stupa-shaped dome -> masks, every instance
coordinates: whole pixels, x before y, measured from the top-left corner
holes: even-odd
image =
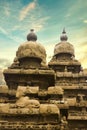
[[[54,55],[57,55],[62,53],[69,54],[73,56],[74,56],[74,49],[73,45],[68,42],[67,41],[68,38],[66,34],[65,30],[64,28],[62,34],[60,38],[61,42],[55,45],[54,51]]]
[[[27,39],[28,41],[20,45],[17,52],[16,51],[16,55],[19,61],[23,59],[24,61],[24,58],[35,58],[43,62],[44,64],[46,60],[46,53],[45,49],[41,44],[36,42],[37,38],[36,33],[35,35],[33,28],[30,33],[27,35]]]

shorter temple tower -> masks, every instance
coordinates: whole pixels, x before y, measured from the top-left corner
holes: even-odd
[[[49,67],[53,69],[54,70],[56,74],[56,78],[55,85],[59,86],[64,89],[64,94],[65,92],[64,96],[67,98],[71,97],[75,97],[78,96],[76,95],[80,93],[82,94],[86,94],[85,91],[86,90],[85,85],[87,84],[86,81],[87,78],[86,73],[84,73],[82,69],[81,64],[78,60],[75,59],[75,54],[73,45],[68,42],[68,37],[67,37],[65,29],[63,29],[62,35],[60,37],[61,42],[59,42],[59,43],[55,45],[54,49],[54,53],[53,57],[49,63],[48,62]],[[82,87],[83,89],[83,83],[84,85],[84,89],[81,90]]]
[[[80,72],[81,68],[81,66],[80,62],[75,59],[75,57],[74,48],[72,44],[71,44],[67,41],[68,39],[68,37],[67,37],[65,29],[64,28],[61,37],[60,35],[60,39],[61,41],[57,44],[55,45],[54,49],[54,53],[53,57],[49,63],[48,62],[49,67],[50,67],[56,71],[54,72],[63,72],[65,71],[69,72],[76,73]]]
[[[64,98],[68,105],[68,112],[67,117],[69,129],[73,130],[77,129],[77,130],[81,129],[82,130],[84,129],[85,130],[87,129],[87,123],[86,125],[87,117],[86,119],[87,111],[87,71],[83,70],[81,64],[78,60],[75,59],[75,54],[73,45],[68,42],[68,37],[67,37],[65,29],[64,28],[62,34],[60,38],[60,40],[62,41],[55,45],[54,49],[54,53],[53,57],[49,63],[48,62],[49,67],[53,69],[55,72],[56,76],[55,85],[62,88],[64,91]],[[62,111],[64,112],[62,113],[67,113],[67,110],[66,112]],[[64,106],[63,107],[64,109]]]

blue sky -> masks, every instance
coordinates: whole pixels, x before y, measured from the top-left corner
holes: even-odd
[[[25,42],[26,40],[26,36],[31,28],[34,28],[36,33],[38,37],[38,42],[39,42],[44,45],[47,51],[47,60],[50,60],[50,58],[53,54],[53,50],[56,43],[60,42],[60,37],[63,27],[64,29],[65,26],[68,37],[70,43],[74,45],[76,54],[76,58],[81,61],[83,67],[85,68],[87,64],[87,14],[87,0],[0,0],[0,68],[4,68],[11,64],[16,54],[17,49],[20,44]]]

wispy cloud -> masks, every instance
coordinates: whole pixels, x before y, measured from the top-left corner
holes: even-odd
[[[7,31],[3,28],[1,26],[0,28],[0,32],[6,35],[8,35]]]
[[[14,25],[14,27],[10,30],[13,31],[17,30],[21,28],[20,25]]]
[[[32,29],[33,28],[37,31],[42,30],[40,29],[44,28],[44,26],[48,19],[49,21],[50,17],[48,16],[46,17],[40,18],[39,21],[36,17],[36,19],[31,25]]]
[[[30,11],[35,9],[36,5],[36,0],[34,0],[34,1],[30,3],[21,10],[20,15],[20,21],[22,21],[27,15],[28,13],[29,15]]]
[[[67,18],[71,16],[72,15],[69,13],[64,16]]]
[[[3,71],[4,70],[0,69],[0,85],[5,84],[3,73]]]
[[[10,14],[10,9],[9,4],[5,3],[7,4],[4,8],[4,9],[6,16],[9,16]]]
[[[67,11],[66,17],[68,17],[70,13],[70,17],[71,15],[73,19],[73,15],[75,20],[75,15],[78,19],[78,15],[80,19],[82,17],[85,16],[85,11],[84,13],[82,12],[86,10],[87,6],[87,1],[82,2],[84,1],[82,0],[75,0],[77,1],[72,1],[72,5],[71,3],[69,8],[68,9],[68,13]],[[82,16],[81,15],[82,13]]]
[[[13,41],[19,43],[17,42],[21,42],[21,38],[17,37],[18,36],[13,36],[4,29],[5,28],[0,27],[0,32],[6,36],[10,39],[13,40]],[[13,31],[13,30],[12,29],[12,31]]]
[[[78,45],[75,49],[76,51],[75,50],[76,54],[76,59],[78,59],[81,63],[83,68],[85,68],[86,67],[87,69],[87,63],[86,65],[87,61],[87,57],[86,59],[87,55],[87,42],[83,42],[79,44]]]
[[[87,68],[87,55],[86,54],[81,58],[79,60],[81,63],[83,68]]]
[[[2,69],[7,67],[10,66],[11,63],[10,62],[8,59],[0,58],[0,68]]]
[[[85,23],[87,23],[87,20],[82,21]]]
[[[46,44],[45,47],[47,55],[47,59],[46,57],[47,60],[47,63],[50,61],[54,54],[54,50],[55,42],[50,44]],[[49,41],[47,42],[49,43]]]

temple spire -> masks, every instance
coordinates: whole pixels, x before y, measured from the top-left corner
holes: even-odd
[[[66,34],[65,28],[64,26],[62,34]]]
[[[62,35],[60,36],[60,40],[63,41],[67,41],[68,39],[68,38],[66,34],[65,28],[63,28]]]

